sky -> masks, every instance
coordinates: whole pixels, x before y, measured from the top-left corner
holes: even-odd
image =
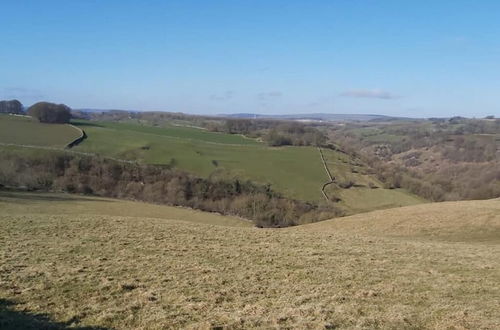
[[[143,1],[83,0],[45,1],[0,0],[0,99],[19,99],[26,107],[41,100],[67,104],[73,108],[159,110],[203,114],[244,113],[275,114],[318,113],[357,113],[420,117],[446,117],[453,116],[482,117],[488,115],[500,116],[500,1],[428,0],[411,1],[331,0],[324,1],[220,0]]]

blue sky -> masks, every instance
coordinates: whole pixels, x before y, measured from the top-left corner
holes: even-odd
[[[189,1],[91,1],[44,1],[2,0],[0,4],[0,44],[0,99],[18,98],[26,105],[42,100],[64,103],[74,108],[101,108],[178,111],[203,114],[246,112],[261,113],[374,113],[415,117],[500,115],[500,1],[368,1],[347,0],[311,1]]]

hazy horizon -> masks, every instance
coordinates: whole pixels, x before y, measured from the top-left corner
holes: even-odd
[[[142,2],[122,1],[97,2],[37,1],[18,1],[0,4],[0,10],[6,14],[0,22],[0,35],[5,51],[0,54],[0,99],[18,99],[26,106],[41,100],[67,104],[73,108],[83,108],[181,112],[205,115],[241,113],[269,114],[273,115],[319,113],[346,114],[375,114],[416,118],[460,116],[481,118],[490,115],[500,116],[500,61],[500,22],[498,18],[500,2],[441,1],[437,3],[414,3],[391,1],[370,2],[292,1],[266,1],[201,3],[197,1]]]

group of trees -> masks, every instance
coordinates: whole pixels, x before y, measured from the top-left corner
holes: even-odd
[[[0,185],[19,188],[63,191],[137,200],[163,204],[185,206],[197,209],[242,217],[253,220],[258,227],[282,227],[320,220],[340,215],[340,211],[332,206],[319,206],[315,204],[287,198],[272,190],[269,185],[262,185],[236,179],[202,178],[171,168],[116,161],[104,158],[86,156],[57,152],[45,152],[37,155],[5,150],[0,159]]]
[[[255,120],[249,119],[226,119],[224,126],[222,126],[221,131],[232,134],[242,134],[248,136],[261,138],[271,146],[281,146],[285,145],[304,146],[316,146],[325,144],[327,139],[326,135],[314,127],[291,121],[265,120],[259,119]]]
[[[325,134],[312,127],[294,122],[285,122],[273,128],[264,136],[264,140],[271,146],[293,145],[298,146],[321,146],[325,144],[327,139]]]
[[[500,167],[498,163],[489,162],[485,163],[465,163],[449,164],[434,172],[424,174],[418,171],[411,170],[400,165],[391,163],[375,162],[374,167],[379,178],[384,181],[386,188],[403,188],[415,194],[432,201],[483,199],[495,198],[500,196]]]
[[[38,102],[31,106],[27,110],[27,114],[40,121],[44,123],[69,123],[71,116],[71,109],[67,106],[63,104],[56,104],[48,102]],[[24,114],[24,108],[21,102],[17,100],[12,100],[8,101],[4,100],[5,101],[0,101],[0,113],[20,114]]]
[[[71,109],[67,106],[63,104],[57,104],[46,102],[39,102],[28,108],[28,115],[29,115],[43,123],[69,123],[71,116]]]
[[[0,101],[0,113],[21,114],[25,113],[24,112],[24,108],[21,102],[17,100],[12,100],[8,101],[6,100],[2,100],[4,101]]]

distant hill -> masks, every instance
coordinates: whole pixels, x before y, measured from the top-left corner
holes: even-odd
[[[376,121],[381,121],[404,120],[410,119],[412,118],[400,117],[395,117],[382,115],[370,114],[339,114],[323,113],[301,114],[270,115],[249,113],[237,113],[233,114],[220,114],[217,116],[232,118],[267,119],[297,120],[304,121]]]
[[[389,121],[414,119],[416,118],[390,116],[373,114],[342,114],[322,113],[300,114],[293,114],[273,115],[249,113],[236,113],[232,114],[200,115],[198,116],[205,117],[239,118],[244,119],[275,119],[286,120],[309,121]],[[122,112],[131,113],[153,113],[157,112],[174,113],[167,111],[146,111],[128,110],[106,109],[96,109],[84,108],[82,109],[74,109],[74,112],[89,113],[105,113],[114,112],[118,113]],[[187,114],[186,115],[195,116],[197,115]]]

